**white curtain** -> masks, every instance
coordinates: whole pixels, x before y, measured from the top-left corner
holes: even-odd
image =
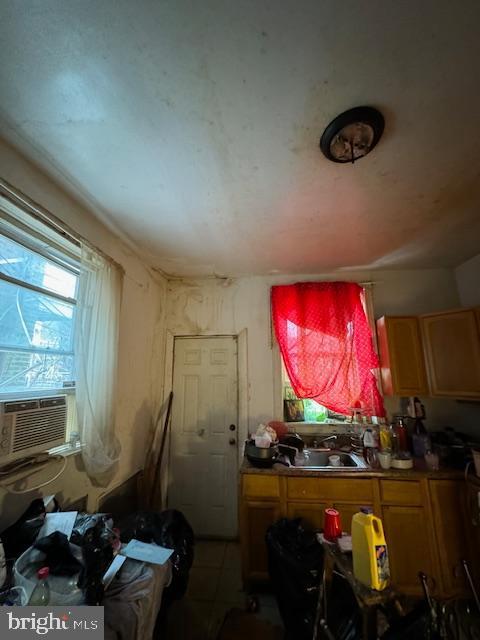
[[[119,318],[122,289],[123,273],[119,267],[82,244],[81,271],[77,300],[75,332],[76,398],[78,425],[84,447],[82,452],[86,470],[89,476],[97,485],[106,486],[115,472],[120,452],[120,446],[114,431]]]

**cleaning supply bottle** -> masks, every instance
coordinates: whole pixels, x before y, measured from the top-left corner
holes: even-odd
[[[353,570],[355,578],[367,586],[377,590],[382,590],[388,586],[389,580],[389,569],[387,549],[381,520],[373,515],[372,509],[368,507],[362,507],[361,511],[352,517],[352,533]]]
[[[48,581],[49,571],[49,567],[47,566],[38,570],[37,575],[38,581],[31,595],[29,602],[29,606],[45,606],[49,604],[50,598],[50,589]]]

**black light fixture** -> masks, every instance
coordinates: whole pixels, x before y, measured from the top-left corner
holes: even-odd
[[[338,163],[354,162],[368,154],[375,146],[379,140],[384,130],[384,118],[376,108],[363,106],[350,109],[337,116],[326,128],[320,140],[320,147],[323,153],[328,159]]]

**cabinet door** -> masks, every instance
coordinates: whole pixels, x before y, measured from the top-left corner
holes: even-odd
[[[423,507],[391,506],[384,506],[382,510],[383,514],[383,522],[388,551],[392,582],[402,591],[409,595],[422,594],[418,574],[421,571],[438,581],[438,577],[434,573],[434,563],[431,551],[431,543],[427,520]],[[434,584],[434,592],[438,591],[440,585]]]
[[[341,523],[342,527],[342,531],[346,533],[351,534],[351,524],[353,515],[354,515],[360,511],[361,507],[368,507],[368,506],[373,508],[373,504],[364,503],[356,505],[352,504],[347,504],[338,502],[334,502],[333,507],[339,511],[340,515]],[[380,515],[379,513],[374,515]]]
[[[445,594],[450,596],[466,591],[467,587],[461,560],[469,557],[467,529],[465,483],[452,480],[431,480],[429,483],[434,523],[434,527],[441,564],[440,568]]]
[[[425,365],[418,319],[410,316],[385,316],[377,320],[377,331],[383,392],[387,395],[394,395],[407,396],[425,394],[427,390],[427,382]]]
[[[264,580],[268,578],[268,557],[265,537],[268,527],[280,518],[280,503],[272,501],[246,501],[242,508],[242,555],[244,566],[244,579]]]
[[[289,503],[287,507],[287,512],[288,518],[294,519],[295,518],[301,518],[304,528],[312,530],[323,530],[324,524],[324,511],[329,505],[326,503]]]
[[[422,316],[422,330],[424,335],[425,349],[428,365],[432,395],[459,397],[480,397],[480,341],[474,309],[468,309],[446,313]]]

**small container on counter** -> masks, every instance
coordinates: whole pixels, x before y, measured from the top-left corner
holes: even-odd
[[[427,451],[425,454],[424,458],[426,463],[427,469],[437,471],[435,470],[439,470],[439,458],[438,454],[431,451]]]
[[[381,451],[377,452],[377,457],[380,464],[380,467],[385,470],[390,469],[391,465],[391,460],[392,458],[391,451],[390,451],[386,449]]]

